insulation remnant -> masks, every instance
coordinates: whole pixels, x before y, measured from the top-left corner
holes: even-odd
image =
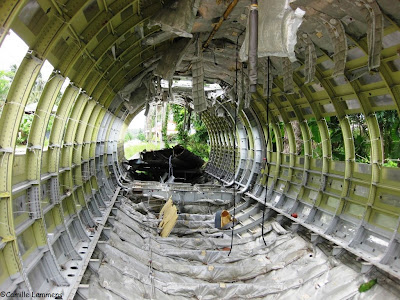
[[[288,57],[292,62],[296,61],[294,49],[297,42],[297,31],[302,22],[302,19],[305,12],[298,8],[294,11],[289,7],[289,0],[281,1],[269,0],[265,0],[259,2],[259,13],[260,17],[258,21],[259,34],[258,53],[258,57],[274,56],[281,57]],[[249,37],[249,25],[247,27],[245,40],[240,51],[240,61],[248,61]]]
[[[122,99],[129,102],[131,99],[131,94],[137,90],[142,84],[142,82],[147,75],[155,69],[156,65],[153,65],[148,69],[137,76],[128,84],[122,89],[119,91],[119,95],[120,95]]]
[[[251,98],[252,100],[251,93],[249,92],[250,82],[248,75],[247,77],[247,72],[243,72],[243,80],[244,98],[244,108],[249,108],[251,103]]]
[[[177,213],[177,209],[175,205],[174,206],[171,198],[170,198],[163,207],[161,211],[160,212],[160,217],[158,217],[163,219],[161,221],[158,227],[162,229],[160,235],[162,237],[168,237],[175,225],[177,221],[178,217]]]
[[[224,111],[223,107],[219,106],[221,107],[219,107],[216,109],[216,113],[217,117],[221,118],[225,118],[226,117],[225,113],[225,109]]]
[[[161,31],[152,35],[145,39],[144,40],[143,45],[149,46],[153,46],[161,43],[169,39],[177,37],[177,36],[175,33],[166,31]]]
[[[319,12],[319,16],[329,33],[331,39],[334,45],[334,51],[333,60],[335,64],[333,71],[333,76],[335,77],[344,74],[345,66],[347,58],[347,40],[344,28],[342,23],[338,20],[324,14],[320,13]]]
[[[310,7],[303,8],[307,13],[305,18],[315,21],[324,26],[329,35],[329,37],[332,43],[334,51],[333,58],[334,65],[333,72],[332,76],[336,77],[344,74],[345,66],[347,58],[347,40],[345,30],[343,25],[341,21]],[[317,31],[316,36],[321,39],[323,36],[322,32]]]
[[[166,51],[154,72],[154,74],[168,81],[173,78],[174,73],[177,67],[182,60],[187,50],[191,43],[191,39],[184,39],[186,38],[180,40],[175,43],[171,44],[171,47]]]
[[[354,3],[358,6],[362,8],[362,11],[366,17],[367,22],[368,26],[367,34],[368,50],[368,64],[369,70],[375,70],[379,68],[380,64],[380,56],[382,48],[382,43],[384,32],[383,33],[384,22],[383,15],[381,11],[377,2],[373,0],[361,0]]]
[[[244,105],[245,86],[245,79],[244,79],[246,75],[244,73],[244,67],[242,63],[241,66],[239,70],[238,71],[237,90],[237,98],[238,96],[237,103],[237,111],[239,112],[243,109]]]
[[[155,24],[160,25],[163,31],[170,32],[182,37],[191,38],[193,37],[191,33],[193,26],[200,2],[200,0],[194,0],[178,1],[176,0],[159,11],[152,19],[151,27]]]
[[[289,94],[293,94],[294,93],[293,80],[293,76],[292,65],[291,61],[287,58],[283,57],[282,59],[281,57],[282,62],[283,74],[283,80],[284,92]]]
[[[268,64],[268,60],[266,57],[263,61],[263,69],[264,77],[263,88],[264,96],[267,97],[271,97],[272,93],[273,82],[272,69],[272,63]]]
[[[197,39],[196,46],[196,57],[192,63],[192,89],[194,109],[195,112],[201,112],[207,110],[207,102],[205,97],[204,84],[204,74],[203,55],[201,50],[200,45],[199,39]]]
[[[305,68],[304,66],[305,74],[305,84],[307,84],[313,81],[314,79],[316,67],[316,63],[317,57],[315,48],[314,44],[308,34],[304,33],[301,38],[304,43],[306,47],[305,54]]]

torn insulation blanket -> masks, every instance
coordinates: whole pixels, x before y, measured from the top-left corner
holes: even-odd
[[[274,56],[281,57],[288,57],[292,62],[296,61],[294,49],[297,42],[297,31],[302,22],[302,19],[305,12],[298,8],[294,11],[289,7],[289,0],[282,1],[270,0],[264,0],[259,2],[258,7],[259,12],[258,27],[258,57]],[[249,41],[249,26],[247,26],[245,40],[240,51],[240,61],[248,61]]]
[[[207,108],[207,102],[205,97],[204,84],[204,70],[202,53],[200,52],[198,57],[193,61],[192,66],[192,81],[193,83],[192,90],[194,106],[194,111],[197,112],[201,112],[206,110]]]
[[[182,38],[178,41],[170,45],[170,48],[166,51],[154,72],[154,74],[168,81],[172,79],[175,71],[177,67],[181,62],[183,57],[191,43],[191,39]]]
[[[178,1],[176,0],[159,11],[152,19],[151,25],[155,24],[160,25],[163,31],[173,33],[179,36],[189,38],[193,38],[191,33],[197,12],[201,0],[194,0]]]
[[[145,77],[156,68],[156,64],[155,64],[148,68],[148,69],[137,76],[122,89],[118,93],[122,99],[128,102],[132,100],[136,100],[134,92],[141,87],[142,87],[142,83]],[[155,59],[154,63],[157,61]]]

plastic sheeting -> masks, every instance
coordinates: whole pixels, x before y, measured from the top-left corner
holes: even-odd
[[[261,256],[266,253],[267,249],[271,249],[273,245],[274,247],[288,240],[288,237],[280,237],[272,236],[266,239],[268,247],[256,247],[252,249],[245,248],[239,245],[240,252],[236,251],[232,252],[230,256],[226,256],[226,252],[222,251],[224,245],[215,245],[211,247],[207,244],[201,244],[196,247],[192,247],[193,243],[190,239],[185,243],[174,243],[174,240],[157,239],[148,235],[144,237],[138,234],[122,223],[116,222],[114,225],[114,232],[122,239],[142,249],[148,249],[148,246],[151,242],[152,247],[152,251],[161,255],[170,257],[174,257],[178,259],[186,259],[203,263],[213,263],[218,261],[221,263],[227,263],[251,257]],[[235,240],[235,250],[237,244]]]
[[[272,269],[280,268],[280,265],[274,265],[264,256],[257,256],[257,258],[246,258],[225,264],[216,263],[207,265],[189,260],[180,259],[180,264],[177,264],[176,259],[155,253],[156,252],[141,249],[135,245],[122,241],[115,233],[111,233],[109,245],[104,247],[112,246],[130,257],[143,264],[148,264],[151,259],[152,268],[158,271],[178,274],[201,280],[223,282],[231,282],[233,277],[239,280],[245,280],[253,278],[259,275],[264,274]]]
[[[292,62],[296,61],[294,49],[297,41],[297,31],[302,22],[304,11],[298,8],[294,12],[289,5],[289,0],[282,1],[270,0],[259,1],[259,19],[258,23],[259,32],[258,57],[274,56],[283,57],[288,57]],[[249,35],[249,26],[247,26],[245,40],[240,51],[240,61],[248,61]]]
[[[96,300],[100,299],[107,300],[121,300],[125,299],[121,297],[105,288],[102,287],[99,283],[99,281],[96,275],[92,275],[90,279],[90,284],[89,288],[90,292],[90,298],[87,299],[90,300]]]
[[[166,238],[159,237],[153,223],[156,219],[154,215],[146,213],[145,203],[135,204],[122,198],[120,206],[112,223],[113,227],[107,243],[98,244],[98,249],[105,255],[96,276],[91,276],[89,290],[90,299],[349,299],[372,299],[376,297],[388,299],[397,299],[392,293],[378,284],[366,293],[360,294],[357,287],[368,279],[331,257],[327,257],[323,252],[301,237],[284,229],[280,224],[274,221],[265,224],[265,234],[266,247],[260,235],[241,239],[235,238],[233,251],[229,257],[227,250],[230,245],[230,236],[221,232],[218,236],[205,233],[203,238],[179,237],[172,232],[170,237]],[[208,224],[212,219],[212,215],[195,215],[185,214],[179,216],[177,227],[191,226]]]

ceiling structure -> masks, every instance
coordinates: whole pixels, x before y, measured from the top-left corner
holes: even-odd
[[[294,0],[285,11],[300,9],[305,12],[297,34],[291,59],[269,55],[258,60],[258,84],[256,93],[248,93],[247,64],[240,62],[239,51],[244,42],[250,1],[196,0],[181,1],[165,0],[5,0],[0,2],[0,44],[11,29],[23,39],[30,49],[19,67],[2,110],[0,121],[0,282],[3,291],[35,290],[49,277],[59,286],[73,285],[62,273],[63,263],[76,259],[90,260],[89,250],[81,248],[85,242],[91,250],[96,244],[96,236],[89,231],[103,215],[99,210],[107,201],[115,202],[123,176],[123,137],[128,126],[138,112],[160,95],[159,79],[192,78],[194,90],[187,94],[209,130],[211,152],[206,171],[227,185],[235,185],[243,193],[294,222],[312,231],[313,237],[334,243],[336,249],[348,251],[363,260],[365,269],[375,267],[399,279],[400,168],[384,167],[384,143],[376,113],[382,111],[400,111],[400,2],[391,0]],[[47,59],[55,69],[46,84],[36,109],[25,153],[15,152],[19,128],[30,92],[42,65]],[[370,142],[370,163],[359,163],[350,116],[362,116]],[[334,158],[328,120],[337,116],[346,156],[340,160]],[[58,94],[66,77],[71,80],[58,106],[49,139],[49,147],[45,149],[46,128]],[[221,84],[226,97],[204,100],[203,82]],[[321,151],[316,157],[312,140],[315,135],[310,126],[311,121],[316,122]],[[277,31],[268,34],[260,30],[260,37],[272,38]],[[284,19],[277,16],[276,28],[283,27]]]

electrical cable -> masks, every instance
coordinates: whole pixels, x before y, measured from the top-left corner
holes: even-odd
[[[266,149],[268,146],[268,144],[270,140],[270,133],[269,112],[270,90],[270,58],[268,55],[267,62],[267,80],[266,85],[267,83],[267,100],[266,111],[267,115],[266,119],[267,123],[267,130]],[[270,171],[270,168],[268,160],[268,155],[267,152],[265,158],[267,170],[265,186],[265,195],[263,211],[262,222],[262,232],[261,236],[266,247],[268,245],[267,244],[264,237],[264,232],[265,214],[267,198],[268,190],[268,183]]]
[[[235,183],[236,161],[236,134],[237,122],[238,100],[238,63],[239,47],[238,49],[240,35],[241,36],[245,31],[244,29],[241,34],[237,37],[236,48],[236,59],[235,82],[236,86],[235,97],[235,104],[236,104],[234,116],[233,142],[234,142],[233,148],[234,150],[233,158],[234,172],[233,177],[234,175],[233,196],[233,214],[232,219],[231,238],[231,242],[230,249],[228,255],[228,256],[231,254],[233,246],[233,240],[235,223],[236,209],[236,194],[237,192]]]

